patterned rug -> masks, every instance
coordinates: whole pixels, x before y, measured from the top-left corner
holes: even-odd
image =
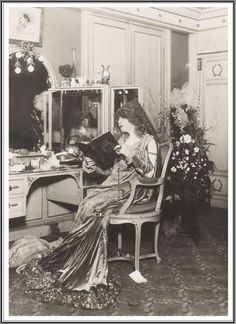
[[[58,316],[99,316],[103,315],[112,316],[226,316],[228,311],[227,299],[228,301],[227,258],[228,254],[227,243],[227,211],[213,208],[208,212],[202,213],[200,217],[200,228],[201,240],[197,246],[189,234],[179,233],[177,237],[171,241],[166,238],[162,232],[160,236],[159,253],[162,260],[158,265],[154,259],[143,260],[140,264],[140,272],[147,279],[147,283],[137,284],[128,275],[134,270],[131,263],[125,262],[109,262],[110,273],[120,281],[122,290],[118,298],[118,303],[114,306],[105,310],[82,310],[71,307],[41,303],[24,294],[20,287],[18,276],[13,269],[10,272],[9,315]],[[143,250],[147,251],[151,249],[152,226],[148,225],[143,228],[142,245]],[[131,254],[133,250],[133,230],[125,225],[124,232],[125,236],[124,245],[125,252]],[[115,254],[115,229],[110,229],[109,254]]]

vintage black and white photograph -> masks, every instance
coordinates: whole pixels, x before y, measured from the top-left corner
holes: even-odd
[[[164,2],[70,3],[3,3],[4,99],[3,125],[4,137],[4,176],[2,234],[4,250],[4,297],[3,317],[8,320],[49,322],[54,320],[83,322],[88,321],[182,321],[225,322],[233,318],[233,182],[233,35],[234,1],[214,2]]]

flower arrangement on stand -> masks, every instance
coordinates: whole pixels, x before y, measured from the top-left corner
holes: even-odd
[[[166,186],[166,200],[169,204],[169,214],[177,216],[181,221],[181,226],[182,230],[190,233],[197,244],[200,238],[198,217],[199,208],[210,204],[211,188],[211,184],[209,175],[209,171],[214,170],[214,163],[209,160],[207,154],[210,144],[206,137],[207,129],[200,126],[199,119],[199,108],[197,104],[197,99],[189,84],[185,84],[181,89],[174,89],[171,94],[169,112],[168,110],[169,120],[169,132],[170,138],[173,144],[173,149],[168,168]]]

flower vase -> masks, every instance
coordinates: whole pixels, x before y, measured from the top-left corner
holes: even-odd
[[[76,49],[74,48],[72,48],[72,61],[73,59],[72,64],[72,71],[71,78],[74,79],[77,77],[77,74],[75,62]]]

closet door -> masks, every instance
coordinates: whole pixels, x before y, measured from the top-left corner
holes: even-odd
[[[101,76],[102,66],[103,64],[106,68],[110,64],[109,72],[110,70],[110,84],[127,84],[128,80],[128,67],[127,65],[129,53],[128,28],[128,24],[119,20],[102,17],[90,14],[86,14],[84,20],[85,24],[85,28],[83,36],[83,46],[84,50],[82,63],[83,73],[88,75],[88,80],[95,80]]]
[[[159,115],[161,104],[161,100],[164,100],[164,73],[165,75],[164,66],[164,50],[163,41],[164,37],[163,32],[156,29],[135,25],[131,25],[131,83],[143,85],[144,93],[144,103],[145,109],[151,118],[156,129],[158,129],[160,125]]]
[[[212,191],[213,195],[212,200],[212,206],[218,207],[227,208],[227,200],[228,192],[227,188],[228,170],[228,87],[227,64],[227,54],[212,54],[208,55],[203,55],[198,57],[202,62],[202,84],[201,88],[202,92],[201,96],[203,109],[202,113],[203,123],[208,130],[207,135],[207,140],[215,145],[210,146],[210,150],[208,155],[210,160],[214,161],[216,168],[216,170],[211,177],[212,185]]]

